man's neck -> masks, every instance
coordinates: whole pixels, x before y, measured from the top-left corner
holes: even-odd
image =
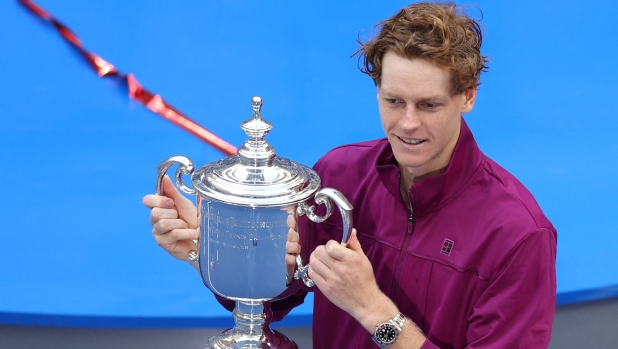
[[[400,179],[400,185],[403,191],[407,194],[413,184],[418,182],[426,178],[441,174],[445,172],[448,166],[432,171],[427,172],[421,175],[416,176],[411,173],[406,167],[400,166],[400,170],[401,174]]]

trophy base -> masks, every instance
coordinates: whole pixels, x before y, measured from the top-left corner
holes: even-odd
[[[235,323],[235,327],[224,331],[211,338],[206,344],[205,349],[298,349],[297,344],[283,334],[277,331],[273,331],[269,326],[270,322],[266,312],[270,313],[269,305],[265,309],[263,301],[248,301],[236,301],[236,306],[233,313]]]
[[[211,338],[206,344],[205,349],[299,349],[296,343],[283,334],[275,330],[271,330],[274,336],[270,341],[262,334],[248,334],[235,328],[231,328],[218,334]]]

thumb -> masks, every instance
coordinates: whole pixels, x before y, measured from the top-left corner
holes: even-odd
[[[357,233],[356,229],[353,228],[349,239],[347,243],[347,247],[352,250],[361,254],[364,255],[364,253],[361,246],[359,239],[358,241]]]
[[[186,198],[177,188],[172,182],[169,176],[166,175],[163,180],[163,186],[162,195],[166,196],[174,201],[174,205],[177,211],[180,218],[189,224],[190,227],[192,228],[196,227],[197,218],[197,214],[196,209],[192,201]]]

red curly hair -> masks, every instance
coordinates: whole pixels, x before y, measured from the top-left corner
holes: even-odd
[[[379,22],[374,28],[379,28],[378,36],[365,43],[358,39],[361,48],[354,54],[359,54],[359,61],[364,61],[359,70],[371,77],[378,86],[382,72],[382,59],[386,51],[391,50],[403,57],[414,58],[427,58],[437,66],[449,70],[451,74],[451,82],[453,93],[458,94],[472,88],[476,88],[480,83],[480,76],[481,72],[487,71],[488,56],[482,56],[480,51],[482,42],[481,28],[477,21],[469,17],[452,2],[440,2],[436,3],[422,3],[412,4],[404,8],[391,18]]]

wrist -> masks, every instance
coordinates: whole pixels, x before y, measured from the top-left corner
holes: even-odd
[[[379,294],[370,298],[370,303],[365,307],[355,309],[357,314],[350,314],[372,335],[378,323],[386,321],[396,315],[399,311],[396,305],[385,295],[381,291]]]

